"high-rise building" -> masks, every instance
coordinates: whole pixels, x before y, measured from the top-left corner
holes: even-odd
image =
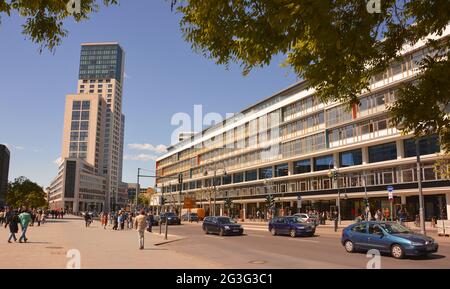
[[[125,117],[122,113],[122,94],[124,74],[124,51],[118,43],[84,43],[81,48],[81,53],[77,94],[71,94],[66,97],[62,155],[62,161],[58,176],[52,183],[49,197],[51,206],[64,208],[75,211],[84,210],[111,210],[123,205],[123,198],[119,198],[119,187],[122,179],[123,146]],[[69,163],[71,167],[71,173],[67,171]],[[89,177],[82,174],[91,174]],[[69,183],[68,178],[72,179]]]
[[[5,145],[0,144],[0,207],[1,207],[5,204],[5,200],[7,191],[8,181],[9,166],[10,158],[10,153],[8,149]]]
[[[186,197],[195,197],[197,206],[202,206],[209,215],[230,214],[244,219],[259,216],[288,215],[299,211],[340,212],[341,219],[352,220],[364,213],[368,205],[373,217],[378,209],[391,211],[391,216],[397,217],[399,211],[407,212],[410,221],[419,213],[418,180],[416,157],[417,153],[421,155],[421,175],[426,219],[436,218],[450,218],[450,181],[435,171],[434,165],[441,152],[439,139],[435,134],[420,138],[418,153],[413,135],[403,135],[392,123],[387,109],[396,99],[399,88],[405,83],[415,80],[419,72],[419,62],[433,52],[423,41],[404,48],[401,60],[394,61],[387,70],[371,78],[370,89],[358,95],[360,104],[348,109],[348,104],[336,102],[322,103],[306,80],[297,83],[243,110],[238,114],[200,132],[190,138],[171,146],[168,152],[156,160],[157,177],[156,183],[165,195],[171,195],[176,199]],[[449,26],[441,37],[450,37]],[[393,191],[392,198],[387,191]]]

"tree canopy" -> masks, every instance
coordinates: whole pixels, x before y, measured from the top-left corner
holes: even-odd
[[[241,66],[245,75],[255,68],[269,65],[276,55],[286,55],[285,64],[291,66],[298,76],[308,81],[309,86],[316,89],[316,95],[323,101],[340,101],[351,105],[359,103],[358,96],[361,92],[369,90],[370,80],[376,75],[385,71],[393,60],[399,60],[402,47],[414,44],[430,35],[441,35],[450,21],[450,6],[448,0],[380,0],[380,13],[374,13],[367,8],[367,3],[375,1],[345,0],[324,1],[310,0],[234,0],[230,1],[212,0],[171,0],[172,7],[182,15],[180,24],[185,40],[191,43],[193,49],[219,64],[227,66],[235,62]],[[448,150],[450,142],[448,117],[445,109],[450,101],[449,86],[449,38],[437,43],[427,39],[428,43],[440,51],[423,63],[421,73],[415,82],[401,89],[397,102],[390,111],[395,125],[403,122],[406,133],[414,132],[417,136],[432,133],[439,133],[443,144]]]
[[[52,50],[61,43],[62,39],[68,35],[68,31],[64,27],[64,19],[72,18],[77,22],[83,21],[89,19],[90,14],[98,11],[100,6],[97,2],[101,2],[106,6],[114,4],[118,4],[118,0],[82,0],[78,2],[75,0],[34,0],[30,1],[18,0],[0,0],[0,19],[5,16],[10,16],[13,14],[17,14],[24,18],[25,22],[22,26],[22,32],[34,42],[40,46],[41,52],[44,48]],[[78,11],[77,3],[80,3]],[[71,7],[74,9],[67,9]]]
[[[6,203],[10,206],[17,208],[24,206],[28,208],[40,208],[45,207],[47,203],[45,197],[45,193],[42,187],[23,176],[16,179],[8,184],[8,191],[6,197]]]

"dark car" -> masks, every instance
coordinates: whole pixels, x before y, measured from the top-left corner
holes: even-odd
[[[198,223],[199,221],[199,217],[197,213],[190,213],[188,214],[184,214],[182,217],[182,219],[183,221],[196,222]]]
[[[159,216],[159,222],[160,220],[161,224],[165,224],[167,219],[168,226],[169,225],[179,225],[181,224],[181,220],[180,219],[175,213],[171,212],[166,212],[168,213],[164,213]]]
[[[290,235],[291,237],[302,236],[314,236],[315,232],[315,228],[314,224],[303,222],[301,218],[296,216],[290,216],[286,217],[275,217],[269,222],[268,229],[273,236],[278,235]]]
[[[219,234],[220,236],[229,235],[242,235],[244,230],[242,226],[229,217],[224,216],[214,217],[209,216],[204,219],[202,227],[203,230],[206,234],[213,233]]]
[[[388,253],[395,258],[400,259],[406,256],[419,256],[434,253],[438,251],[438,245],[433,238],[413,232],[396,222],[384,222],[366,221],[350,225],[345,228],[342,233],[341,243],[345,248],[347,252],[351,253],[359,250],[366,251],[373,249],[377,249],[381,252]]]

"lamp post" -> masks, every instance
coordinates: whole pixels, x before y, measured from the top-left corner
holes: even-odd
[[[140,192],[140,177],[156,178],[156,175],[141,175],[141,170],[148,171],[149,171],[142,168],[138,168],[137,177],[136,195],[135,196],[135,211],[137,210],[138,204],[138,196]]]
[[[421,168],[420,149],[420,145],[419,140],[417,137],[415,141],[416,153],[417,173],[418,182],[419,198],[419,215],[421,227],[421,233],[425,235],[426,235],[425,221],[424,204],[424,200],[422,188],[422,177]]]
[[[336,185],[338,192],[337,198],[338,196],[337,202],[338,216],[338,222],[340,226],[341,222],[341,217],[340,198],[340,190],[339,183],[338,179],[339,173],[337,169],[333,169],[329,168],[328,176],[333,179],[334,182],[336,182]]]

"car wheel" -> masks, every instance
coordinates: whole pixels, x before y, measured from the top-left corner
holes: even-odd
[[[397,259],[402,259],[404,256],[404,250],[400,245],[396,244],[393,244],[391,248],[391,253],[392,257],[396,258]]]
[[[207,234],[209,233],[207,229],[208,228],[203,228],[204,233]]]
[[[294,238],[296,237],[296,233],[295,229],[291,229],[290,232],[290,236]]]
[[[349,253],[353,253],[355,251],[354,246],[352,241],[347,240],[344,244],[345,250]]]
[[[276,232],[275,228],[272,228],[271,231],[270,231],[273,236],[276,236]]]

